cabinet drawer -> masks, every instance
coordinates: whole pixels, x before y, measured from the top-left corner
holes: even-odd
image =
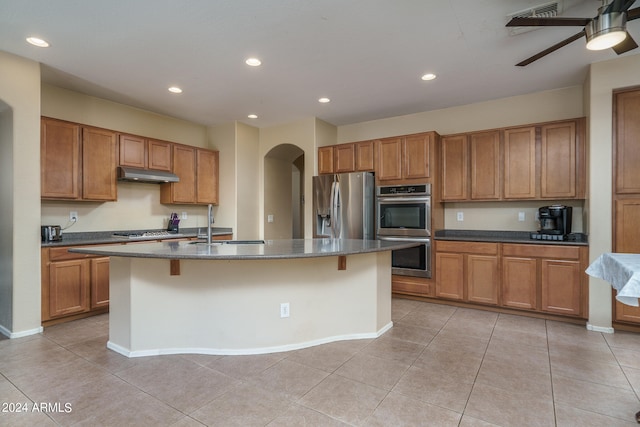
[[[434,284],[430,279],[426,279],[409,276],[396,275],[392,275],[392,291],[394,292],[406,294],[414,294],[428,296],[435,296],[435,288]]]
[[[482,254],[495,255],[498,253],[498,243],[473,242],[465,241],[435,241],[436,252],[449,252]]]
[[[540,258],[559,259],[566,259],[579,260],[580,248],[576,246],[563,246],[549,245],[527,244],[503,244],[503,256],[528,257]]]
[[[67,252],[71,247],[61,247],[57,248],[49,248],[49,257],[50,261],[58,261],[76,259],[82,259],[95,257],[95,255],[74,253]]]

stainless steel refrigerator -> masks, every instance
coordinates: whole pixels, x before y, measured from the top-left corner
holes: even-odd
[[[313,177],[313,223],[314,238],[361,239],[375,239],[374,222],[374,200],[375,184],[373,172],[358,172],[356,173],[322,175]]]

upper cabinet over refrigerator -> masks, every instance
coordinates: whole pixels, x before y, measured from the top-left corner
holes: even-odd
[[[361,239],[375,239],[374,230],[374,175],[369,172],[313,176],[313,223],[314,238]]]

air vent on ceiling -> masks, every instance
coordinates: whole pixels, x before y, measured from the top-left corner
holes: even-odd
[[[559,15],[562,11],[562,0],[558,0],[531,7],[524,10],[507,15],[507,20],[510,20],[515,17],[554,17]],[[515,35],[541,28],[542,27],[509,27],[509,35]]]

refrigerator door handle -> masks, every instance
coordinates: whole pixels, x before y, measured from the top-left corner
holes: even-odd
[[[341,196],[340,185],[338,181],[334,182],[335,188],[334,193],[335,197],[333,205],[334,205],[335,214],[334,227],[334,238],[341,238],[342,219],[341,204]]]
[[[335,181],[331,183],[330,202],[330,231],[331,229],[330,237],[335,239],[335,225],[337,220],[336,213],[335,197],[336,185]]]

